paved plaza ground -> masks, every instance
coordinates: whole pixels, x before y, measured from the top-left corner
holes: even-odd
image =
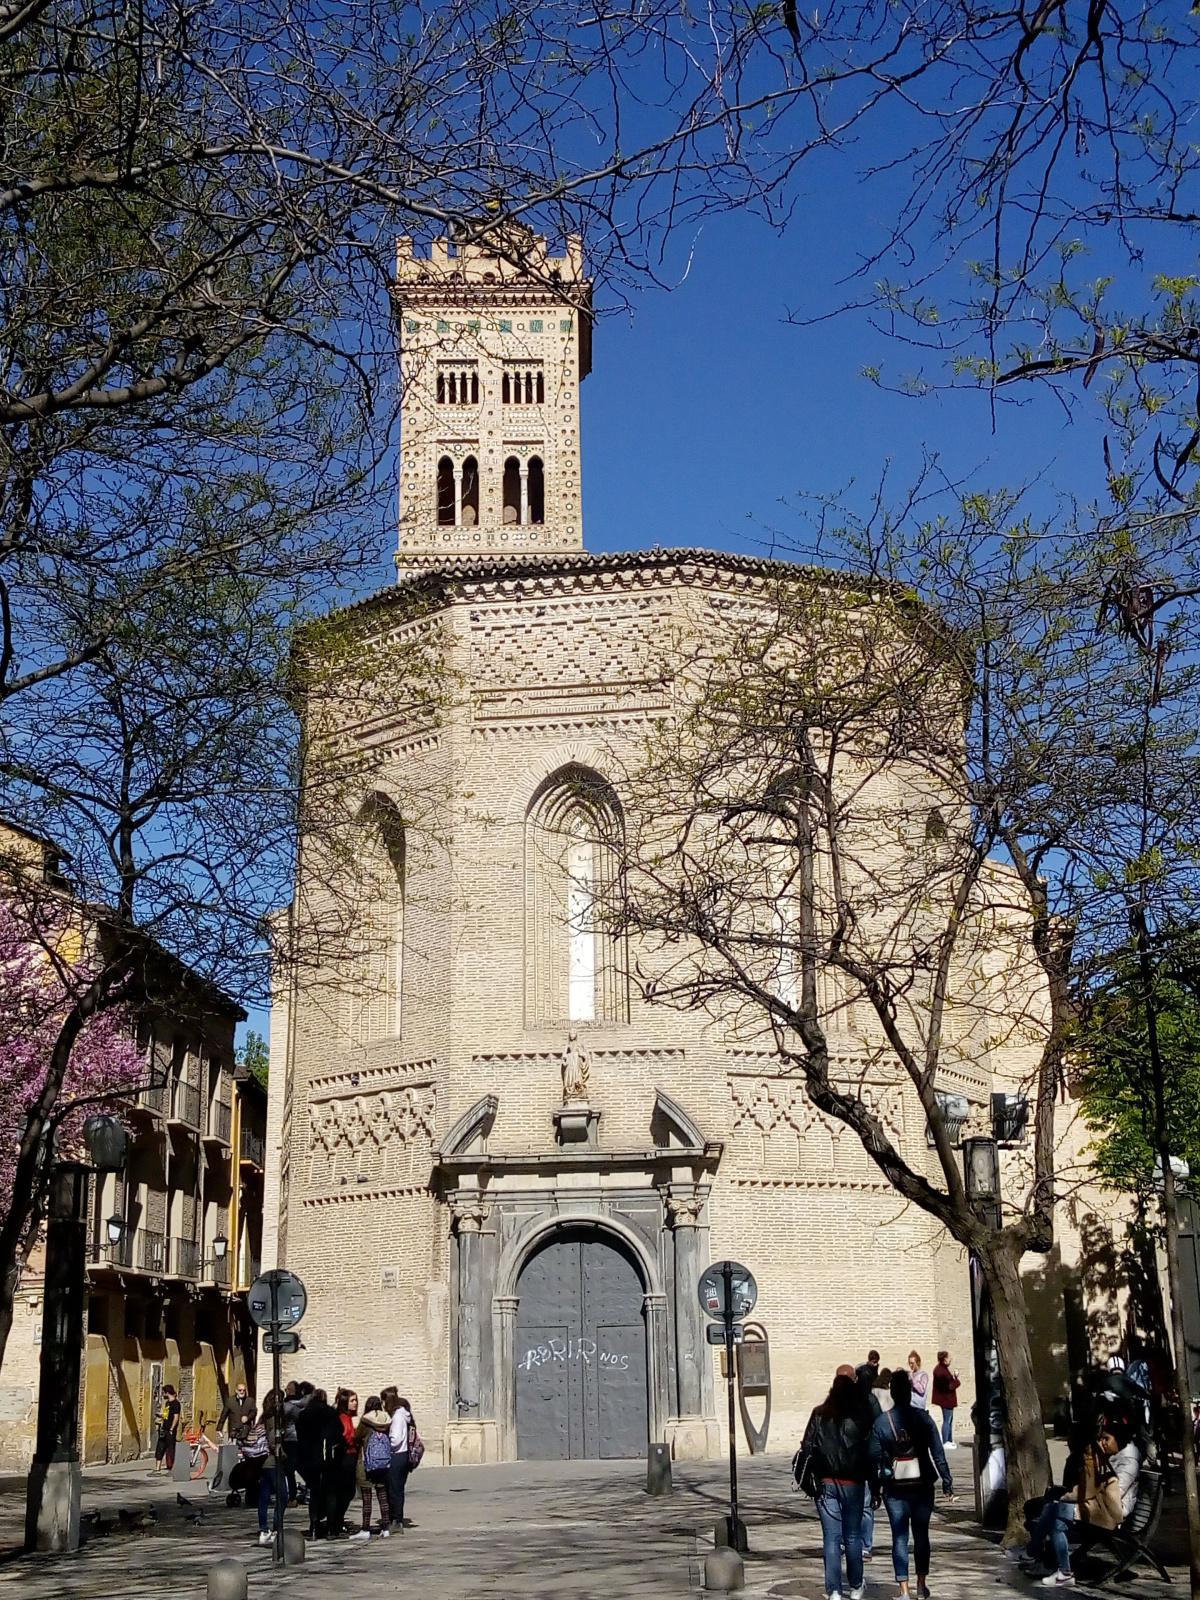
[[[403,1536],[368,1544],[316,1543],[303,1566],[278,1573],[254,1542],[255,1513],[226,1507],[189,1484],[181,1487],[192,1508],[177,1506],[178,1484],[149,1476],[145,1462],[87,1471],[83,1505],[114,1521],[118,1509],[156,1508],[159,1520],[148,1535],[107,1534],[71,1557],[20,1556],[24,1485],[14,1479],[0,1481],[0,1600],[160,1600],[202,1592],[208,1566],[220,1556],[234,1555],[248,1564],[251,1598],[286,1588],[288,1600],[391,1600],[400,1593],[450,1600],[502,1597],[525,1600],[681,1600],[698,1592],[713,1525],[725,1505],[727,1479],[720,1463],[675,1464],[673,1495],[652,1499],[645,1494],[645,1468],[637,1463],[578,1462],[439,1469],[425,1466],[412,1478],[407,1509],[413,1523]],[[810,1501],[791,1493],[788,1457],[774,1454],[742,1463],[743,1507],[753,1547],[746,1566],[748,1600],[822,1600],[820,1528]],[[932,1590],[936,1600],[1046,1593],[1022,1578],[976,1525],[966,1498],[935,1515]],[[887,1600],[895,1594],[883,1513],[876,1557],[867,1567],[869,1600]],[[1186,1591],[1186,1572],[1173,1587],[1138,1579],[1114,1591],[1133,1600],[1163,1600]],[[1167,1544],[1179,1546],[1170,1518],[1165,1519]],[[186,1521],[199,1505],[206,1513],[200,1523]],[[1170,1547],[1163,1554],[1180,1559],[1183,1550]]]

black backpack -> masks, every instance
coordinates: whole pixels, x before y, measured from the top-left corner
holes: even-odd
[[[793,1492],[798,1491],[814,1499],[820,1495],[822,1486],[822,1462],[819,1452],[810,1446],[807,1450],[802,1446],[795,1454],[792,1460]]]

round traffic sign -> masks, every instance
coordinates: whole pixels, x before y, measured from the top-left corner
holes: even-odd
[[[748,1268],[736,1261],[720,1261],[709,1266],[698,1281],[698,1296],[701,1308],[710,1317],[721,1320],[726,1314],[726,1283],[728,1283],[733,1318],[745,1317],[754,1308],[757,1298],[757,1284]]]
[[[247,1301],[249,1313],[255,1324],[260,1327],[292,1328],[303,1318],[307,1304],[307,1296],[304,1284],[294,1273],[281,1269],[275,1269],[264,1274],[255,1280],[249,1291]]]

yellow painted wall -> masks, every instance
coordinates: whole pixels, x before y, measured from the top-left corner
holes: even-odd
[[[108,1412],[110,1380],[108,1338],[99,1334],[87,1334],[83,1362],[83,1408],[81,1438],[81,1453],[84,1464],[103,1463],[107,1458]]]

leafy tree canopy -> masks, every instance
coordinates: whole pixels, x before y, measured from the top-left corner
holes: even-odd
[[[258,1084],[265,1089],[268,1085],[269,1063],[269,1048],[263,1036],[256,1031],[250,1029],[237,1051],[236,1060],[239,1067],[245,1069]]]
[[[1132,954],[1121,960],[1110,983],[1091,997],[1081,1035],[1082,1072],[1080,1081],[1085,1119],[1095,1135],[1095,1169],[1104,1182],[1124,1191],[1144,1194],[1153,1187],[1157,1156],[1155,1095],[1149,1055],[1146,991]],[[1160,1052],[1164,1067],[1163,1110],[1169,1145],[1173,1155],[1185,1161],[1192,1173],[1200,1173],[1200,998],[1188,976],[1200,963],[1200,933],[1189,930],[1154,972],[1153,989]]]

